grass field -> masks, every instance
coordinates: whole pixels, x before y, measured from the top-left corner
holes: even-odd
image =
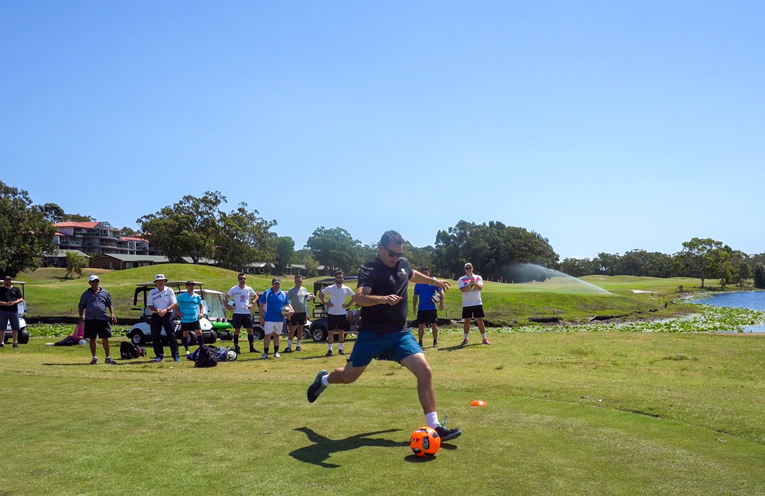
[[[357,384],[330,386],[314,405],[307,403],[304,391],[318,370],[342,365],[342,357],[324,358],[325,344],[308,344],[304,352],[265,362],[245,353],[239,361],[208,369],[194,369],[192,362],[155,364],[146,359],[120,361],[120,366],[90,366],[87,347],[47,348],[39,337],[19,350],[0,349],[0,412],[6,420],[0,443],[0,495],[220,494],[247,495],[274,494],[323,494],[462,495],[469,494],[566,495],[758,495],[765,494],[765,424],[761,421],[765,403],[765,338],[752,335],[621,333],[548,333],[491,335],[494,345],[458,348],[460,333],[448,333],[440,339],[441,348],[424,350],[434,369],[440,415],[464,430],[463,436],[443,446],[437,457],[424,463],[412,455],[407,443],[411,431],[424,423],[412,375],[394,362],[373,362]],[[485,409],[469,406],[475,398],[487,401]]]
[[[683,286],[685,292],[701,291],[699,279],[675,278],[665,279],[622,276],[611,277],[589,276],[582,279],[609,292],[604,293],[574,278],[552,278],[543,283],[505,284],[487,282],[483,294],[484,304],[488,320],[505,325],[527,322],[530,317],[544,317],[557,316],[568,322],[583,322],[595,315],[626,315],[637,317],[650,311],[653,317],[673,316],[688,311],[684,306],[672,305],[672,299],[680,294],[679,287]],[[79,297],[88,287],[86,276],[92,273],[99,274],[103,287],[109,290],[114,300],[118,317],[138,317],[140,313],[132,309],[135,283],[152,280],[159,270],[172,280],[192,279],[205,282],[207,288],[225,292],[237,282],[235,272],[208,266],[181,264],[168,264],[120,271],[89,269],[83,272],[83,279],[63,280],[65,269],[46,268],[23,274],[18,278],[27,282],[26,293],[30,316],[76,316]],[[448,292],[442,317],[458,319],[461,313],[461,294],[453,281],[454,290]],[[264,290],[270,287],[271,276],[248,275],[248,284],[257,290]],[[284,290],[294,285],[288,276],[283,282]],[[312,291],[315,278],[306,280],[304,285]],[[635,294],[632,290],[649,290],[655,292]],[[707,286],[715,287],[713,281],[707,281]],[[410,318],[414,317],[410,302]]]

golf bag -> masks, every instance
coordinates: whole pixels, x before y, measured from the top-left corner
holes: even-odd
[[[214,346],[200,346],[200,348],[192,354],[189,358],[195,361],[195,367],[203,368],[216,367],[218,363],[218,349]]]
[[[128,341],[123,341],[120,345],[120,354],[121,358],[126,359],[133,359],[146,356],[146,352],[145,349]]]

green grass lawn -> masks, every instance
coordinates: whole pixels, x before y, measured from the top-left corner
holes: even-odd
[[[764,337],[753,335],[626,333],[492,333],[493,346],[474,345],[459,349],[460,333],[442,335],[439,350],[425,349],[434,370],[440,416],[463,428],[463,436],[444,445],[436,458],[424,463],[411,454],[407,437],[424,422],[412,374],[393,362],[373,362],[357,384],[330,386],[315,404],[306,403],[305,390],[317,371],[343,365],[342,357],[323,358],[327,345],[308,343],[304,352],[262,362],[250,354],[212,369],[194,369],[192,362],[155,364],[146,359],[120,362],[120,366],[90,366],[87,347],[57,348],[44,346],[45,339],[36,338],[19,350],[0,349],[0,410],[6,420],[0,443],[0,495],[222,494],[337,494],[452,495],[477,494],[757,495],[765,493],[765,424],[761,421],[765,403]],[[487,408],[469,406],[474,399],[486,400]]]
[[[488,320],[501,324],[525,323],[531,317],[544,317],[557,316],[568,322],[583,322],[596,315],[626,315],[637,318],[651,311],[653,317],[663,317],[681,314],[689,310],[685,306],[672,305],[672,299],[680,294],[680,285],[687,292],[700,292],[700,280],[689,278],[673,278],[667,279],[621,276],[611,277],[589,276],[581,279],[608,292],[601,292],[575,278],[552,278],[542,283],[506,284],[487,282],[482,296]],[[205,287],[225,292],[237,283],[236,272],[214,267],[185,264],[167,264],[120,271],[86,269],[83,279],[63,280],[65,269],[46,268],[23,274],[18,278],[27,281],[26,293],[30,316],[76,316],[79,297],[88,287],[86,275],[98,273],[103,287],[109,290],[114,300],[118,317],[138,317],[140,313],[132,309],[135,283],[151,281],[160,270],[171,280],[193,279],[206,283]],[[452,281],[453,289],[448,292],[442,317],[459,319],[461,315],[461,294],[458,290],[456,281]],[[248,275],[248,284],[257,290],[264,290],[270,287],[271,276]],[[288,289],[293,286],[292,277],[284,277],[283,288]],[[315,278],[305,280],[304,285],[312,291]],[[632,290],[653,291],[652,293],[633,293]],[[415,316],[410,302],[410,319]],[[707,286],[715,287],[713,281],[707,281]]]

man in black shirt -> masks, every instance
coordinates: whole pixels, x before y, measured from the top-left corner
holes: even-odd
[[[18,312],[18,304],[24,301],[20,289],[12,285],[12,277],[5,276],[3,285],[0,289],[0,347],[4,347],[5,335],[9,322],[12,331],[13,345],[14,348],[20,348],[17,341],[20,324]]]
[[[355,303],[362,307],[360,331],[349,361],[344,368],[337,368],[331,373],[322,370],[308,389],[307,395],[309,402],[313,403],[329,384],[343,384],[352,383],[359,378],[374,357],[384,354],[409,369],[417,378],[419,399],[424,411],[428,426],[435,429],[444,441],[461,435],[461,429],[448,429],[438,421],[436,397],[432,377],[432,370],[420,346],[407,327],[408,303],[408,281],[434,285],[444,291],[450,288],[449,281],[440,281],[412,269],[408,261],[402,257],[404,241],[400,234],[394,231],[387,231],[381,238],[377,259],[360,267]]]

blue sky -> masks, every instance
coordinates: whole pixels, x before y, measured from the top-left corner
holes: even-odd
[[[5,0],[0,7],[0,180],[28,191],[36,203],[56,202],[70,213],[84,213],[122,228],[186,195],[219,189],[228,199],[227,210],[243,202],[279,224],[273,230],[302,246],[316,227],[342,227],[364,243],[376,242],[383,231],[395,228],[417,247],[435,243],[436,232],[464,220],[479,223],[494,220],[542,233],[563,259],[639,249],[675,253],[692,237],[711,237],[751,254],[765,252],[762,226],[765,142],[765,29],[765,2],[571,2],[334,2],[330,1],[280,2],[45,2]]]

